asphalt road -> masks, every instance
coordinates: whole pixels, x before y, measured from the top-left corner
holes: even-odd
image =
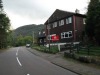
[[[78,75],[74,73],[60,67],[55,65],[44,59],[33,54],[26,49],[26,47],[15,47],[17,48],[12,48],[8,50],[2,51],[0,51],[0,75]]]

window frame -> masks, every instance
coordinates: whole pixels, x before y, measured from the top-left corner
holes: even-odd
[[[72,22],[72,17],[68,17],[66,20],[66,24],[71,24]]]
[[[69,32],[62,32],[61,35],[61,39],[68,38],[72,38],[73,36],[72,31],[67,31]],[[68,35],[68,37],[65,36]],[[70,35],[71,33],[71,37]]]
[[[53,28],[57,27],[57,22],[54,22],[53,24]]]
[[[61,26],[64,25],[64,20],[61,20]]]
[[[86,24],[86,18],[83,18],[83,24]]]
[[[64,19],[63,19],[59,21],[59,26],[65,25],[64,24]]]

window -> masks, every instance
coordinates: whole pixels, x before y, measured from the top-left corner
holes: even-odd
[[[40,39],[40,43],[42,43],[42,39]]]
[[[83,18],[83,24],[86,24],[86,18]]]
[[[64,33],[65,32],[61,33],[61,39],[65,38],[64,37]]]
[[[69,23],[67,18],[66,20],[66,24],[68,24]]]
[[[72,23],[72,17],[70,17],[66,19],[66,24],[68,24]]]
[[[57,22],[54,22],[53,24],[53,28],[57,27]]]
[[[72,31],[69,31],[68,35],[69,33],[69,37],[72,37]]]
[[[69,23],[72,23],[72,18],[70,16],[68,19]]]
[[[40,36],[41,32],[39,32],[39,34]]]
[[[65,25],[64,24],[64,20],[60,20],[62,21],[59,21],[59,26]]]
[[[64,25],[64,20],[61,20],[61,25]]]
[[[65,32],[61,33],[61,39],[66,38],[71,38],[72,36],[72,31],[67,31],[69,32]]]
[[[59,21],[59,26],[61,26],[61,21]]]
[[[43,34],[45,34],[45,31],[43,31]]]

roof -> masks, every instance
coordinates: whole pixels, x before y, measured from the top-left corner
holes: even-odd
[[[86,17],[86,15],[82,15],[82,14],[70,12],[57,9],[54,11],[54,12],[48,19],[44,24],[44,25],[50,23],[52,23],[53,22],[64,18],[67,17],[74,15],[84,17]]]

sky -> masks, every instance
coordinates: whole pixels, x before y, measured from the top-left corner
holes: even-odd
[[[77,8],[80,12],[82,14],[86,13],[87,10],[86,9],[88,5],[89,1],[90,0],[18,0],[20,1],[16,0],[2,0],[3,2],[4,10],[9,18],[10,19],[12,28],[15,29],[21,26],[31,24],[44,24],[46,20],[50,17],[55,10],[58,9],[66,11],[75,12],[75,11]]]

